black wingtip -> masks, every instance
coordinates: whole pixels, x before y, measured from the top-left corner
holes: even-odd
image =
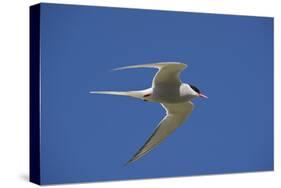
[[[132,161],[128,161],[124,164],[123,165],[124,167],[128,166],[131,162]]]
[[[124,165],[124,166],[128,166],[129,165],[135,161],[134,158],[131,158],[131,159],[127,161]]]

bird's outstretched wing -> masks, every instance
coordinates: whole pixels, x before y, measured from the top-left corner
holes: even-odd
[[[154,77],[152,85],[155,86],[162,85],[166,85],[170,84],[175,85],[180,85],[181,83],[181,81],[179,77],[181,72],[187,67],[187,65],[182,63],[174,62],[163,62],[161,63],[149,64],[137,65],[127,66],[114,69],[115,70],[121,70],[135,68],[156,68],[159,70],[158,71]]]
[[[166,111],[166,115],[160,122],[155,130],[145,143],[138,151],[127,163],[127,164],[137,160],[144,156],[146,154],[154,148],[159,144],[169,135],[173,132],[175,131],[175,129],[179,127],[190,113],[192,112],[193,106],[192,102],[184,102],[186,103],[166,104],[162,104]]]

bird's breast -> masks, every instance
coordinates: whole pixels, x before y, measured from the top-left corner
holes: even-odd
[[[175,103],[182,102],[186,101],[186,97],[182,95],[181,91],[180,86],[160,86],[162,87],[157,86],[159,87],[154,87],[153,90],[152,96],[155,101],[163,103]]]

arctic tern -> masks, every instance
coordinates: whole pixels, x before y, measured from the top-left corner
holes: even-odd
[[[159,70],[155,75],[152,82],[152,87],[147,89],[135,91],[92,91],[89,93],[96,94],[103,94],[116,95],[127,96],[151,102],[155,102],[160,103],[165,110],[167,115],[163,118],[160,122],[152,134],[145,143],[133,156],[126,164],[133,162],[139,159],[149,152],[158,145],[169,135],[184,122],[193,109],[193,104],[191,100],[197,97],[208,98],[208,97],[201,93],[199,89],[193,85],[181,82],[180,77],[180,73],[188,66],[182,63],[176,62],[163,62],[159,63],[147,64],[127,66],[114,69],[115,70],[120,70],[136,68],[155,68]]]

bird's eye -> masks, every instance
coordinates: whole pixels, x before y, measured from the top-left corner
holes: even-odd
[[[195,86],[190,84],[190,86],[195,92],[200,93],[200,90]]]

